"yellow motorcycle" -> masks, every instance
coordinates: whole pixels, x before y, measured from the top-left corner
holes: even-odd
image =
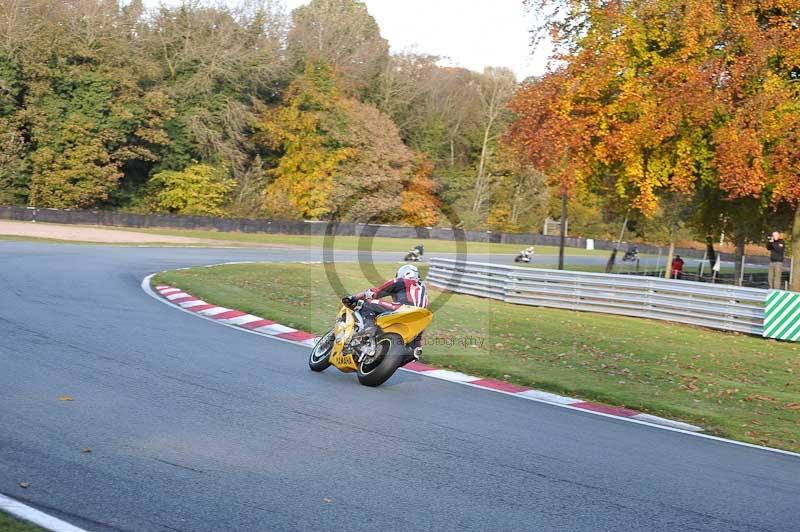
[[[313,371],[320,372],[332,365],[341,371],[347,373],[356,372],[359,382],[364,385],[373,387],[381,385],[394,374],[396,370],[414,359],[410,345],[432,321],[432,313],[424,308],[404,305],[394,311],[379,315],[376,319],[377,330],[372,334],[362,334],[365,323],[360,311],[363,301],[359,301],[352,309],[343,304],[335,321],[334,327],[321,337],[310,353],[309,366]]]

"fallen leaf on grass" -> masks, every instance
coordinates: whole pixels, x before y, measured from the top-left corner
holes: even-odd
[[[755,395],[749,395],[744,397],[745,402],[746,401],[754,401],[775,402],[776,400],[775,398],[771,397],[769,397],[757,394],[753,394]]]
[[[793,402],[786,405],[785,406],[786,409],[792,410],[796,410],[800,409],[800,403]]]
[[[59,396],[58,399],[60,401],[74,401],[73,397],[72,397],[68,395],[61,395],[63,396]]]
[[[30,484],[27,482],[20,482],[19,485],[20,488],[26,489],[30,487]]]

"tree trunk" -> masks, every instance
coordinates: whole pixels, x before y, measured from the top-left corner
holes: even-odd
[[[491,116],[485,128],[484,133],[481,152],[479,162],[478,172],[475,189],[476,196],[473,205],[473,213],[479,213],[484,200],[485,187],[485,169],[491,130],[493,126],[493,119]]]
[[[746,240],[743,232],[740,234],[736,234],[734,238],[735,250],[735,263],[734,282],[737,286],[741,286],[741,281],[743,277],[744,261],[744,255]]]
[[[615,265],[616,258],[621,246],[622,242],[624,238],[627,227],[629,215],[629,211],[628,211],[623,222],[618,241],[616,243],[612,250],[612,252],[606,264],[605,273],[612,273]],[[638,267],[638,260],[637,262],[637,269]]]
[[[800,203],[795,209],[792,233],[792,239],[791,243],[792,247],[792,262],[791,266],[792,270],[790,277],[791,277],[791,284],[790,289],[796,292],[800,292]]]
[[[562,192],[561,199],[561,209],[560,232],[558,270],[564,270],[564,257],[565,247],[566,231],[567,209],[567,196],[566,192]]]
[[[716,251],[714,247],[714,240],[711,236],[707,236],[706,241],[706,253],[707,259],[709,263],[710,269],[712,272],[713,277],[713,267],[716,262]]]
[[[668,251],[665,271],[664,278],[667,279],[672,279],[672,262],[674,257],[675,247],[675,243],[674,238],[670,237],[670,243]]]
[[[520,203],[522,196],[522,191],[518,185],[515,189],[514,197],[511,202],[511,207],[510,221],[512,225],[516,227],[519,217]]]

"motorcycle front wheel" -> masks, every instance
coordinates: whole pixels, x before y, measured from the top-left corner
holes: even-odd
[[[310,369],[316,372],[320,372],[325,370],[331,365],[330,358],[333,349],[334,341],[334,331],[331,330],[321,337],[312,350],[309,357],[309,365]]]
[[[396,334],[388,334],[377,339],[376,344],[376,355],[359,363],[357,370],[357,376],[360,383],[366,386],[375,387],[382,384],[392,376],[404,361],[406,353],[406,347],[403,343],[402,338]]]

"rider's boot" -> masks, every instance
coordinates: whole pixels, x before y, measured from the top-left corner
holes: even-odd
[[[415,360],[420,360],[422,353],[422,339],[421,334],[413,340],[411,344],[412,350],[412,354]]]

